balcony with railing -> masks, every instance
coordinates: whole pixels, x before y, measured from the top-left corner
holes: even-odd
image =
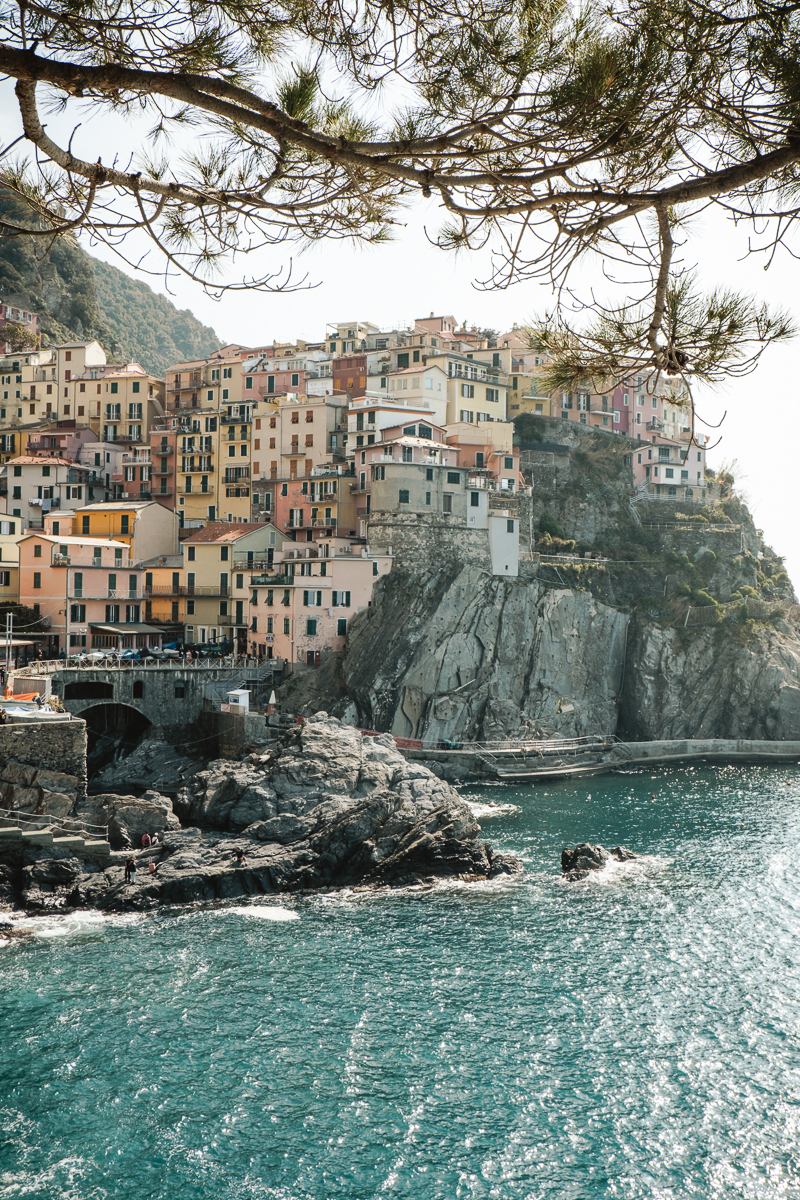
[[[250,474],[250,467],[240,466],[242,467],[230,468],[226,469],[224,479],[225,484],[234,484],[246,481],[249,482]]]
[[[228,597],[231,593],[230,586],[222,584],[212,585],[192,585],[181,583],[177,585],[171,584],[159,584],[143,587],[142,594],[145,599],[156,596],[205,597]]]
[[[235,551],[233,562],[233,569],[236,571],[263,571],[272,566],[272,560],[267,553],[253,554],[249,559],[245,553],[239,551],[238,555]]]
[[[250,412],[244,415],[227,414],[227,413],[220,416],[220,423],[224,425],[249,424],[252,422],[252,416]]]
[[[66,554],[62,553],[57,546],[53,548],[51,556],[51,567],[75,567],[79,569],[95,568],[113,572],[129,571],[131,569],[127,549],[118,548],[104,549],[104,556],[94,555],[94,548],[77,545],[70,545]],[[117,549],[121,551],[117,557]]]

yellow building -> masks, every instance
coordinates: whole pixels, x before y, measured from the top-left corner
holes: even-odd
[[[186,643],[226,644],[244,652],[248,649],[248,632],[252,619],[250,611],[253,573],[264,570],[272,555],[287,539],[272,525],[249,523],[231,524],[215,521],[190,535],[183,543],[186,614]]]
[[[138,363],[110,364],[97,379],[78,379],[73,382],[74,394],[73,410],[82,424],[85,417],[94,430],[96,420],[99,427],[99,441],[149,447],[149,428],[157,420],[164,420],[164,382],[146,372]],[[100,387],[101,391],[91,395],[91,389]]]
[[[144,571],[143,584],[143,593],[145,601],[145,620],[162,626],[172,624],[185,624],[187,605],[183,553],[172,555],[162,555],[143,561],[141,565]]]
[[[185,522],[226,520],[234,522],[248,521],[250,514],[251,461],[253,411],[261,402],[257,399],[242,401],[242,346],[224,347],[208,359],[178,364],[166,372],[166,409],[170,424],[177,429],[175,456],[175,484],[177,507]]]
[[[0,520],[0,603],[19,602],[19,541],[26,535],[21,519],[7,518],[4,514]]]

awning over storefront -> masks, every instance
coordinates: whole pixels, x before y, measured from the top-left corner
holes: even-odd
[[[92,630],[96,630],[101,632],[119,634],[134,634],[149,633],[160,637],[164,635],[164,630],[145,623],[134,623],[104,624],[89,622],[89,626]]]

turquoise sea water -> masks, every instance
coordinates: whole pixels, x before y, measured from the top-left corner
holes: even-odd
[[[484,885],[451,885],[424,892],[336,895],[110,919],[91,914],[36,921],[37,937],[0,947],[0,1197],[136,1200],[252,1197],[278,1200],[361,1200],[384,1197],[593,1200],[601,1196],[665,1200],[800,1197],[800,771],[787,769],[728,768],[633,774],[536,789],[465,789],[469,799],[515,806],[481,821],[494,845],[524,857],[526,877]],[[561,845],[581,839],[627,845],[646,856],[583,884],[563,885],[558,874]]]

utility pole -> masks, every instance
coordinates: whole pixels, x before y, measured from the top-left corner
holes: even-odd
[[[7,683],[9,678],[11,667],[11,649],[13,638],[13,613],[9,612],[6,615],[6,663],[5,678]]]
[[[68,561],[65,570],[65,645],[64,649],[65,653],[65,665],[67,665],[67,659],[69,658],[70,618],[69,582],[70,567]],[[67,549],[69,552],[69,545]]]

